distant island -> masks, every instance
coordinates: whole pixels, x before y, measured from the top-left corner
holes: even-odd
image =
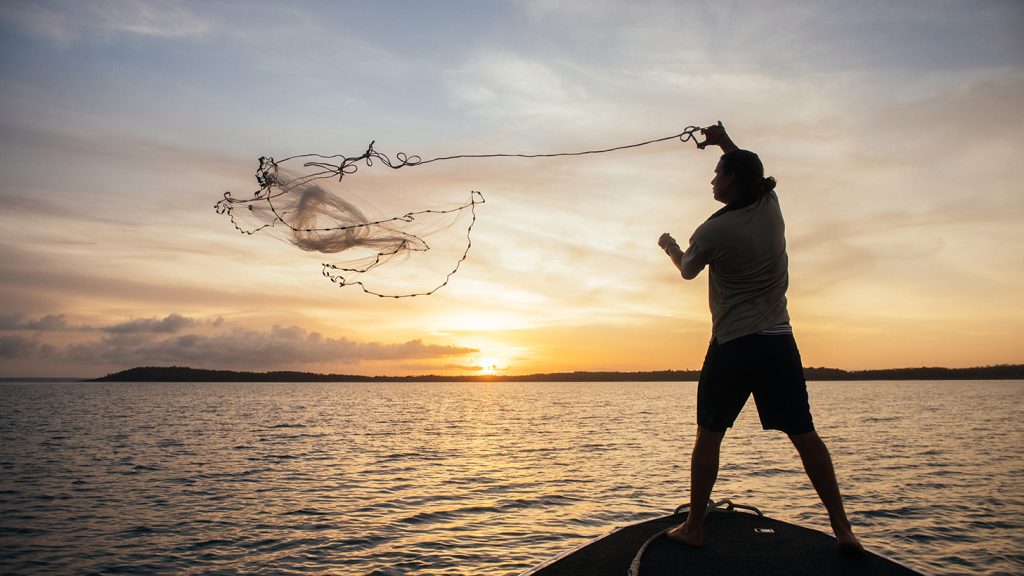
[[[200,369],[186,367],[171,366],[167,367],[138,367],[111,374],[90,381],[145,382],[599,382],[612,381],[660,382],[665,381],[696,382],[699,376],[698,370],[674,370],[631,372],[582,371],[517,375],[468,375],[452,376],[430,375],[406,376],[373,376],[317,373],[290,371],[254,372]],[[816,367],[805,368],[806,379],[810,381],[922,380],[1024,380],[1024,364],[965,368],[951,368],[931,367],[850,371],[832,368]]]

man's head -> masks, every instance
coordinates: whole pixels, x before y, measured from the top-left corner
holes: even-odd
[[[712,181],[714,195],[715,199],[726,204],[752,201],[775,188],[775,178],[765,178],[763,166],[757,154],[746,150],[739,149],[722,155],[715,169],[715,177]]]

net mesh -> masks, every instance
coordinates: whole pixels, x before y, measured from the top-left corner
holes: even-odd
[[[472,229],[477,221],[476,207],[486,201],[479,191],[470,191],[468,200],[459,203],[391,214],[379,214],[352,194],[334,189],[333,183],[340,182],[358,171],[360,165],[371,167],[378,163],[388,168],[397,169],[460,159],[501,158],[547,158],[607,153],[671,140],[692,141],[702,148],[695,135],[701,128],[692,125],[679,134],[629,145],[578,152],[539,154],[468,154],[424,159],[399,153],[392,158],[374,149],[374,142],[359,156],[307,154],[278,160],[261,156],[255,176],[260,188],[249,198],[235,198],[228,191],[215,206],[216,211],[227,216],[238,231],[247,235],[272,235],[304,251],[330,255],[331,262],[322,263],[322,274],[339,286],[358,286],[366,293],[381,297],[400,298],[432,294],[447,284],[470,254]]]

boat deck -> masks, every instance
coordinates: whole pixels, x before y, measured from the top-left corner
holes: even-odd
[[[559,557],[526,574],[530,576],[721,576],[756,574],[760,576],[794,576],[827,574],[838,576],[922,576],[918,573],[882,556],[869,552],[854,554],[841,552],[832,536],[821,532],[765,517],[751,507],[752,513],[741,511],[726,501],[710,512],[705,524],[705,546],[698,548],[688,547],[668,539],[663,532],[685,520],[688,513],[684,511],[625,527]]]

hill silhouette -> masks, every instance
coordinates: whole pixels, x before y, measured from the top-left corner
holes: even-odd
[[[453,376],[431,375],[403,376],[374,376],[285,371],[255,372],[201,369],[186,367],[169,366],[165,367],[138,367],[110,374],[91,381],[154,382],[465,382],[580,382],[625,381],[647,382],[662,381],[696,381],[700,375],[698,370],[674,370],[631,372],[584,371],[515,375],[467,375]],[[929,367],[850,371],[833,368],[817,367],[805,367],[805,377],[810,381],[923,380],[979,380],[1024,379],[1024,365],[1016,364],[966,368]]]

